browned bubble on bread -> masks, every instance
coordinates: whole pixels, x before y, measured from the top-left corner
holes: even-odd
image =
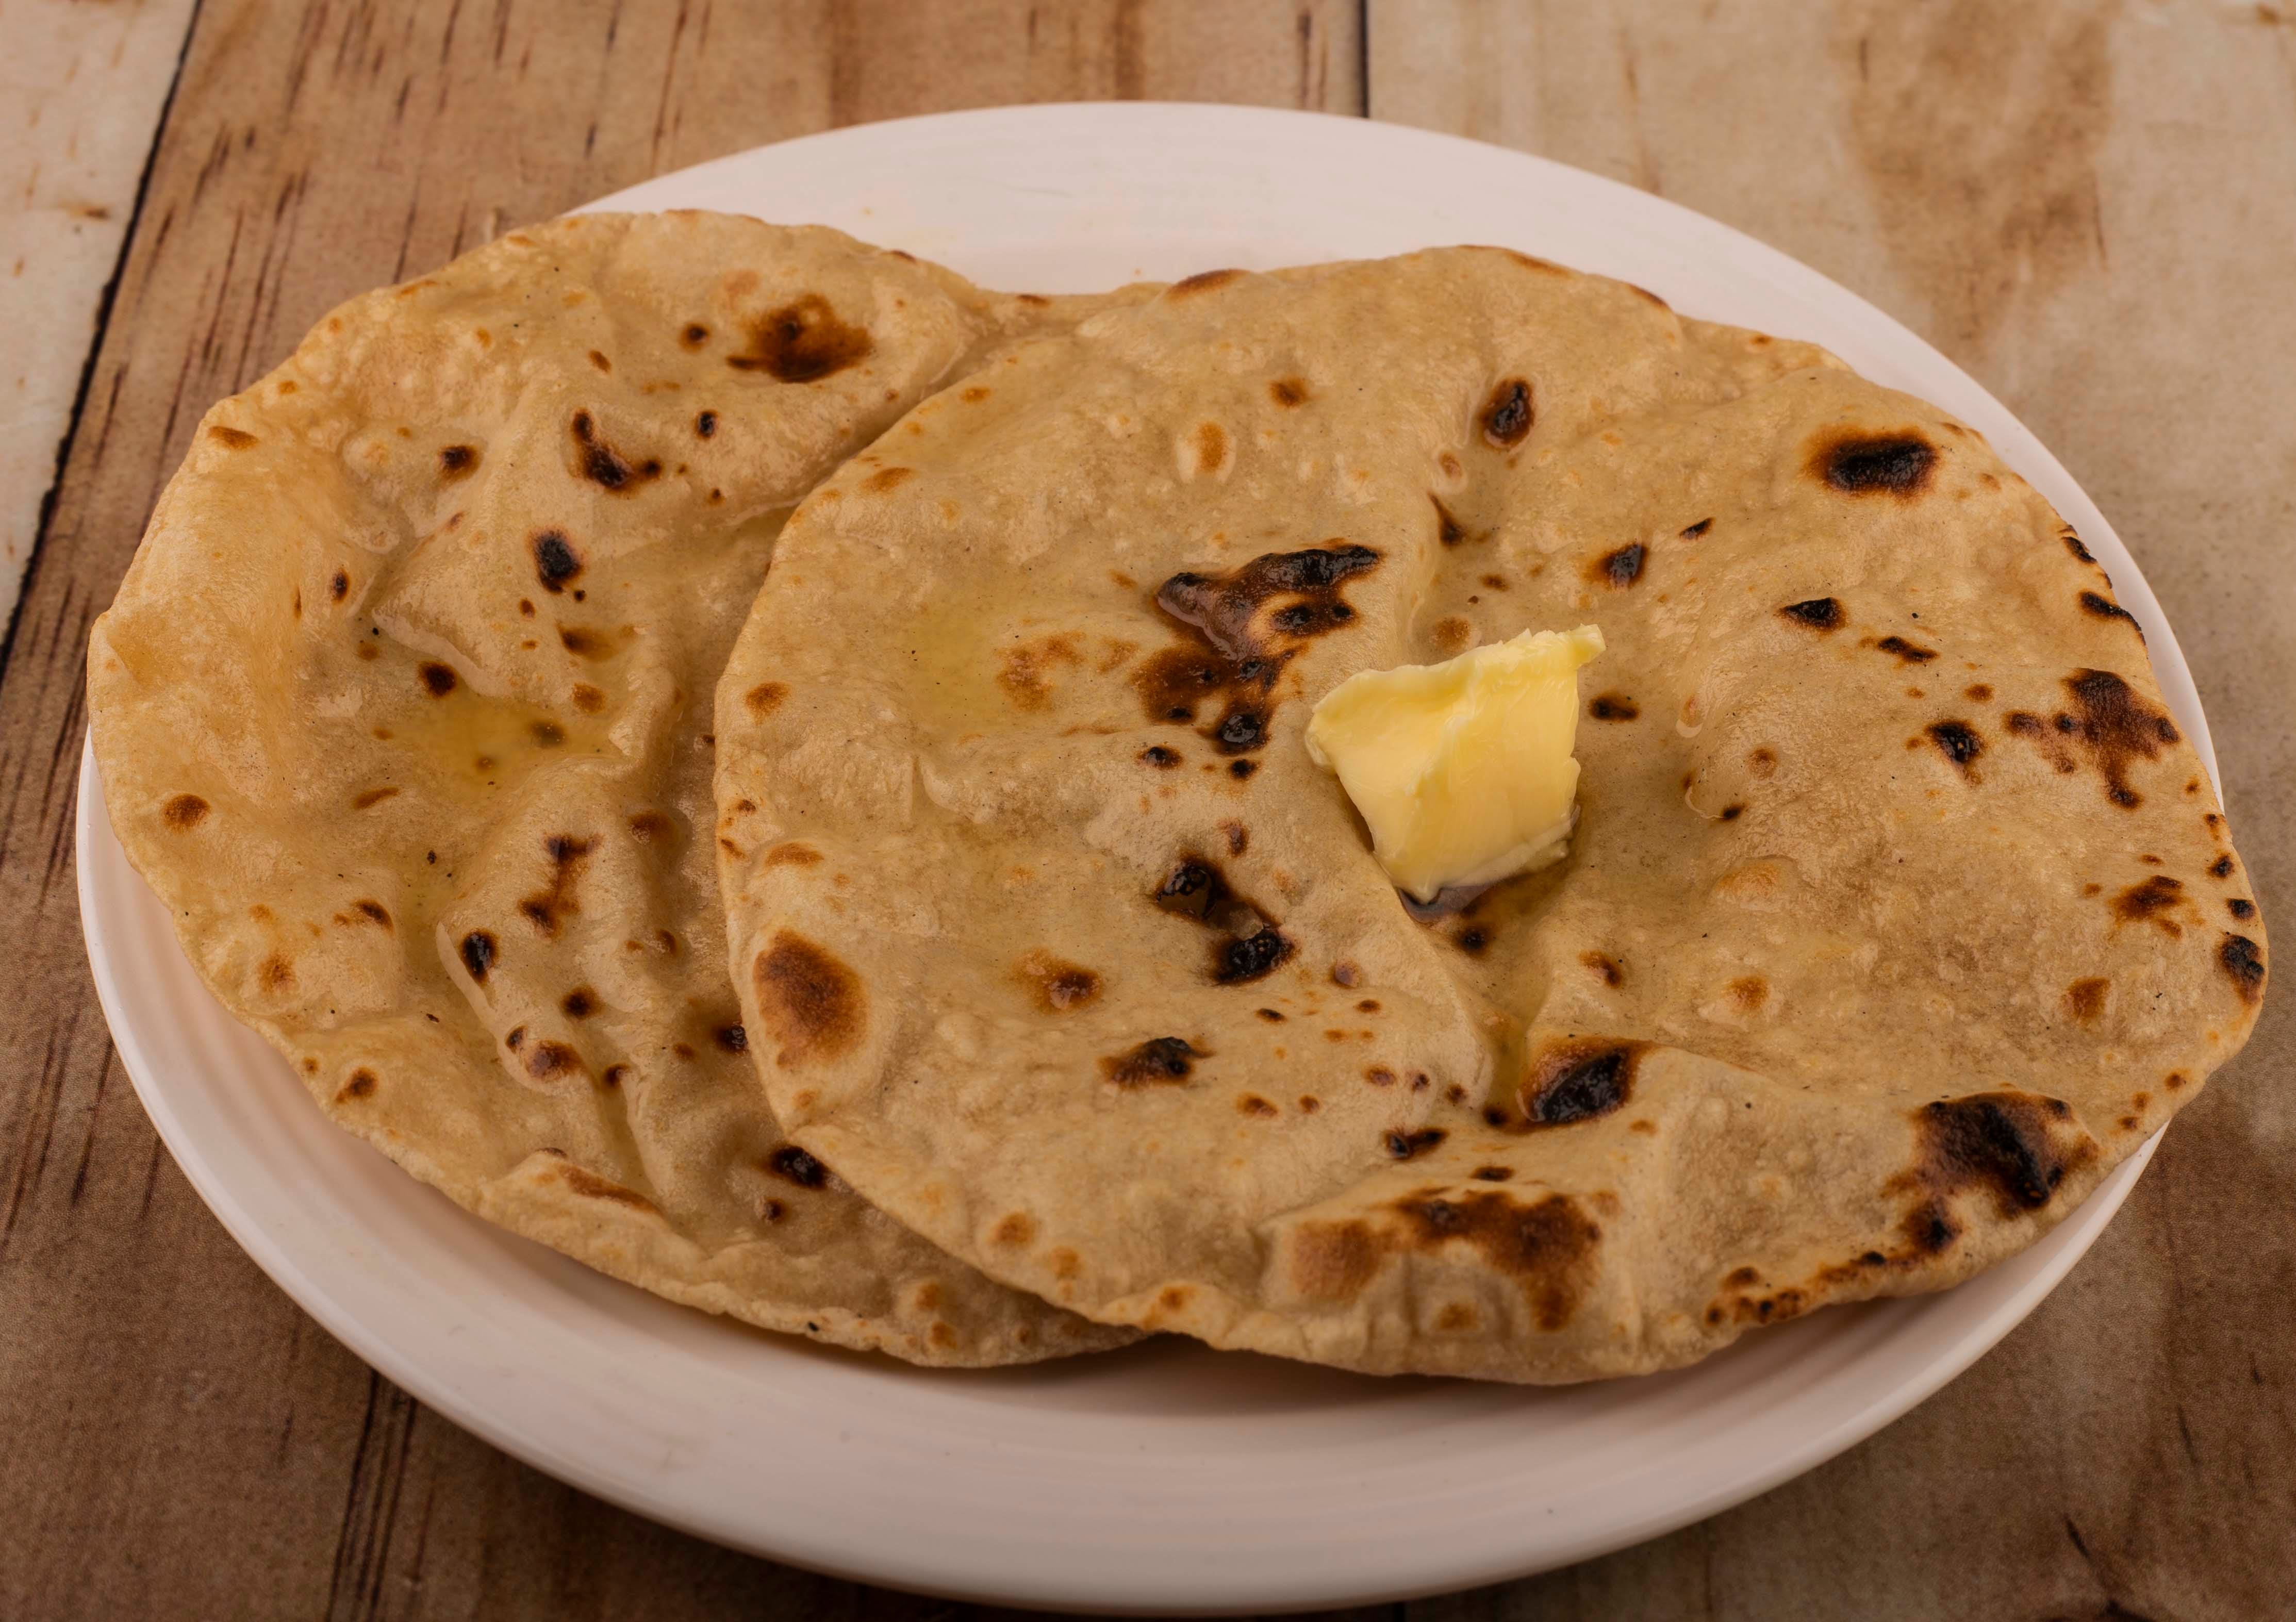
[[[1987,1199],[1997,1217],[2009,1218],[2049,1206],[2066,1175],[2088,1164],[2097,1148],[2062,1101],[2005,1089],[1929,1103],[1915,1113],[1916,1157],[1890,1186],[1916,1197],[1903,1220],[1903,1233],[1917,1249],[1932,1253],[1948,1249],[1964,1233],[1959,1207],[1963,1196],[1973,1193]]]
[[[1147,659],[1132,679],[1147,718],[1163,724],[1192,724],[1217,703],[1219,710],[1198,730],[1222,754],[1242,754],[1263,748],[1286,665],[1312,639],[1351,626],[1357,612],[1342,594],[1345,583],[1378,565],[1380,554],[1368,547],[1342,543],[1284,553],[1266,553],[1235,569],[1217,575],[1188,570],[1168,577],[1155,593],[1156,606],[1185,633],[1183,642]]]
[[[1082,1008],[1097,997],[1102,986],[1101,977],[1090,969],[1062,958],[1042,948],[1026,954],[1015,967],[1018,975],[1042,1012],[1058,1013]]]
[[[747,348],[726,356],[726,365],[737,371],[762,373],[783,383],[811,384],[864,362],[876,348],[868,331],[842,320],[829,301],[817,293],[807,293],[789,303],[765,312],[746,324]]]
[[[2033,746],[2061,772],[2070,774],[2085,762],[2103,778],[2107,797],[2115,806],[2132,810],[2143,804],[2143,796],[2134,784],[2131,769],[2135,762],[2159,760],[2165,748],[2182,742],[2181,734],[2165,713],[2150,706],[2118,673],[2087,668],[2075,671],[2062,682],[2070,701],[2067,707],[2046,717],[2030,711],[2013,711],[2005,718],[2010,732]]]
[[[1852,432],[1825,436],[1814,446],[1808,456],[1808,471],[1831,490],[1851,496],[1886,495],[1909,500],[1928,489],[1939,455],[1935,446],[1917,430],[1886,433]]]
[[[1498,448],[1510,448],[1521,443],[1529,434],[1535,422],[1535,407],[1531,385],[1522,378],[1510,378],[1495,386],[1479,415],[1482,437],[1488,445]]]
[[[786,1068],[840,1057],[859,1042],[866,1025],[866,997],[858,975],[825,948],[793,931],[781,930],[752,963],[752,978],[758,1006],[775,1051],[772,1062]]]
[[[1184,1037],[1164,1036],[1146,1040],[1123,1053],[1102,1060],[1103,1076],[1121,1089],[1183,1084],[1193,1075],[1196,1062],[1205,1055]]]
[[[1296,1235],[1290,1259],[1292,1288],[1309,1300],[1348,1303],[1360,1296],[1385,1269],[1397,1263],[1464,1252],[1522,1291],[1538,1328],[1551,1333],[1569,1324],[1592,1285],[1603,1231],[1572,1199],[1558,1192],[1526,1200],[1499,1189],[1459,1190],[1429,1189],[1394,1201],[1363,1219],[1304,1227]]]
[[[1831,632],[1845,623],[1846,617],[1839,601],[1832,596],[1805,600],[1785,605],[1778,611],[1792,623],[1822,632]]]

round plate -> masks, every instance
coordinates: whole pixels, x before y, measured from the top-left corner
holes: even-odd
[[[932,1372],[772,1336],[663,1303],[474,1219],[326,1122],[283,1061],[206,995],[111,833],[91,756],[83,766],[78,830],[81,903],[94,978],[123,1061],[169,1150],[237,1241],[328,1331],[424,1403],[546,1472],[639,1511],[727,1544],[830,1573],[952,1595],[1064,1608],[1166,1612],[1341,1606],[1485,1584],[1598,1554],[1705,1517],[1810,1468],[1874,1432],[1960,1372],[2022,1318],[2076,1262],[2124,1199],[2152,1148],[2149,1143],[2040,1244],[1948,1294],[1821,1312],[1673,1374],[1546,1390],[1414,1379],[1375,1380],[1174,1342],[1002,1372]],[[2181,652],[2126,550],[2066,471],[1996,399],[1906,329],[1815,272],[1722,225],[1628,187],[1499,148],[1353,119],[1228,108],[1111,103],[996,110],[857,127],[754,151],[660,178],[598,204],[617,209],[709,208],[838,226],[1010,291],[1079,291],[1227,266],[1263,267],[1469,241],[1503,244],[1643,284],[1685,312],[1823,343],[1872,379],[1935,401],[1976,428],[2079,528],[2145,631],[2169,710],[2215,773],[2204,718]]]

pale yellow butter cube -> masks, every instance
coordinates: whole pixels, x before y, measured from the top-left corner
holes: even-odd
[[[1375,856],[1397,887],[1424,902],[1447,887],[1486,884],[1550,864],[1563,856],[1576,819],[1578,669],[1603,651],[1603,633],[1591,624],[1569,632],[1526,632],[1508,641],[1485,645],[1439,664],[1360,672],[1337,686],[1315,708],[1305,737],[1310,757],[1335,773],[1370,831]]]

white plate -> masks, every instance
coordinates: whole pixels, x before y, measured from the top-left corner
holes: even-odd
[[[2150,1158],[2149,1143],[2045,1241],[1948,1294],[1816,1314],[1675,1374],[1557,1391],[1358,1377],[1173,1343],[1014,1372],[948,1374],[823,1350],[668,1306],[472,1218],[326,1123],[283,1061],[205,994],[110,830],[92,758],[83,763],[78,835],[81,902],[94,978],[123,1061],[168,1146],[226,1227],[280,1285],[342,1342],[436,1410],[559,1479],[702,1536],[823,1571],[963,1597],[1122,1611],[1272,1610],[1389,1600],[1503,1579],[1601,1553],[1702,1518],[1810,1468],[1874,1432],[1956,1375],[2026,1315],[2092,1243]],[[1718,224],[1620,184],[1494,147],[1350,119],[1227,108],[1119,104],[997,110],[865,127],[764,148],[654,180],[597,206],[715,208],[831,225],[935,258],[1000,289],[1074,291],[1230,265],[1259,267],[1471,240],[1508,245],[1644,284],[1685,311],[1822,342],[1871,378],[1934,400],[1975,427],[2077,527],[2145,630],[2169,709],[2215,774],[2206,725],[2181,652],[2123,545],[2064,470],[1997,400],[1906,329],[1813,271]]]

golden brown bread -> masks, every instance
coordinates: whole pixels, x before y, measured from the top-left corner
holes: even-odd
[[[2077,536],[1966,427],[1801,345],[1677,317],[1647,294],[1496,250],[1456,250],[1267,276],[1216,272],[999,362],[921,406],[799,508],[718,690],[718,855],[752,1056],[792,1136],[890,1212],[992,1275],[1104,1321],[1361,1369],[1557,1381],[1669,1367],[1824,1302],[1941,1288],[2034,1241],[2245,1040],[2265,980],[2263,931],[2210,785],[2162,706],[2140,635]],[[1406,908],[1374,861],[1345,795],[1300,746],[1308,709],[1347,675],[1591,619],[1607,637],[1580,730],[1582,820],[1562,866],[1427,909]]]
[[[709,698],[787,511],[817,480],[946,377],[1006,340],[1063,326],[1094,302],[1004,298],[833,232],[695,214],[574,217],[512,234],[414,283],[357,298],[324,320],[282,368],[208,414],[89,652],[92,728],[115,827],[209,987],[289,1058],[330,1116],[470,1209],[658,1294],[765,1325],[938,1364],[1019,1362],[1128,1339],[988,1281],[871,1208],[781,1135],[754,1082],[726,960],[709,837]]]

